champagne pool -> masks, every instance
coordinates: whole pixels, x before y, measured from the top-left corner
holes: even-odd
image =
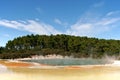
[[[116,61],[112,62],[107,60],[98,60],[92,59],[94,60],[88,59],[72,59],[70,62],[70,59],[58,59],[58,62],[57,59],[53,59],[52,58],[50,63],[50,59],[42,60],[27,60],[27,62],[19,62],[4,61],[0,61],[0,79],[3,80],[119,80],[120,74],[120,61]],[[34,67],[31,66],[31,61],[32,62],[37,62],[37,64],[34,64]],[[47,65],[38,65],[38,63],[42,63],[41,64],[45,63]],[[20,64],[24,63],[24,66],[22,67],[21,68]],[[74,61],[77,63],[73,63]],[[11,65],[12,63],[13,65],[12,67]],[[14,66],[14,65],[18,64],[16,65],[18,66]],[[52,62],[56,62],[57,63],[54,63]],[[49,68],[46,68],[44,67],[48,67]],[[51,65],[51,62],[53,63]],[[69,63],[69,64],[67,63],[68,61]],[[27,65],[27,66],[25,65],[26,63]],[[61,66],[63,67],[58,67]],[[73,62],[71,62],[72,60]],[[18,65],[19,63],[19,67]],[[29,63],[30,65],[28,65]],[[38,67],[35,67],[36,66]]]
[[[74,58],[65,58],[63,59],[36,59],[28,60],[24,60],[22,61],[29,62],[34,62],[48,65],[59,66],[66,66],[79,65],[95,65],[108,64],[112,63],[112,61],[105,59],[99,59],[85,58],[80,58],[82,59]]]

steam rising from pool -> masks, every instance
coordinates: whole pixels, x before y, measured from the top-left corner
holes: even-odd
[[[112,65],[119,66],[120,66],[120,61],[119,60],[115,60]]]
[[[66,59],[34,59],[28,60],[24,60],[22,61],[30,62],[34,62],[42,64],[50,65],[57,66],[66,66],[79,65],[101,65],[110,64],[114,63],[113,60],[105,59],[99,59],[85,58],[78,59],[74,58],[68,58]]]
[[[7,67],[0,64],[0,73],[4,73],[9,71],[8,70]]]

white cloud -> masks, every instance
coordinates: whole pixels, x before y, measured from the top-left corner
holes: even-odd
[[[82,14],[84,15],[81,15],[79,20],[77,21],[72,25],[70,27],[66,32],[66,34],[81,36],[87,36],[96,37],[100,36],[100,35],[105,33],[114,32],[113,29],[115,29],[119,27],[120,23],[119,24],[120,20],[120,11],[113,11],[106,13],[108,14],[103,14],[101,11],[101,10],[105,3],[103,2],[98,2],[100,3],[96,3],[93,5],[87,10],[86,11],[86,12]]]
[[[17,29],[18,27],[17,26],[19,25],[16,26],[17,21],[15,24],[15,21],[4,20],[0,20],[0,25],[2,25],[8,27]]]
[[[92,25],[88,23],[84,24],[81,24],[77,23],[73,25],[72,25],[70,29],[68,31],[67,29],[67,34],[74,35],[80,35],[81,36],[86,35],[91,31],[92,27]]]
[[[58,18],[54,19],[54,22],[61,25],[63,23],[58,19],[56,19]]]
[[[110,19],[104,19],[97,23],[97,25],[101,25],[106,26],[117,22],[120,21],[120,18],[112,18]]]
[[[20,30],[22,30],[37,34],[60,34],[60,32],[58,31],[53,27],[51,25],[40,22],[34,20],[20,21],[16,21],[4,20],[0,20],[0,25],[6,27],[12,28]]]
[[[70,29],[67,30],[67,34],[75,35],[82,36],[93,36],[91,37],[96,36],[102,33],[107,32],[108,32],[119,25],[120,25],[119,23],[120,21],[120,16],[116,18],[117,17],[109,17],[111,16],[107,17],[105,16],[99,18],[99,19],[94,16],[96,18],[91,17],[93,18],[90,17],[92,16],[85,15],[81,17],[80,20],[75,23],[76,24],[71,25]],[[88,18],[85,17],[87,16]]]
[[[73,24],[69,26],[71,27],[64,28],[66,30],[60,29],[64,31],[61,32],[60,30],[57,30],[51,25],[41,22],[39,22],[39,19],[33,20],[25,20],[27,21],[21,20],[17,21],[13,20],[8,20],[4,19],[0,20],[0,26],[2,26],[12,28],[19,30],[27,31],[32,33],[39,34],[65,34],[81,36],[87,36],[96,37],[96,35],[99,35],[104,33],[105,32],[109,32],[113,29],[117,27],[118,28],[120,24],[119,21],[120,23],[120,11],[113,11],[106,13],[108,14],[102,15],[102,13],[98,12],[96,12],[100,10],[95,11],[97,10],[96,9],[98,8],[91,9],[91,8],[85,12],[78,21],[77,21]],[[67,25],[68,27],[68,24],[64,22],[57,18],[55,18],[54,21],[55,23],[61,25],[61,26],[65,26]],[[101,5],[102,7],[103,3],[99,3],[101,4],[97,4],[93,6],[97,6],[96,7]]]
[[[69,25],[67,24],[69,23],[63,22],[59,19],[55,18],[54,21],[55,23],[65,27]]]
[[[53,34],[67,34],[71,35],[84,36],[88,36],[95,37],[95,36],[105,32],[108,32],[119,25],[120,25],[120,18],[119,16],[117,17],[106,16],[108,13],[106,15],[102,17],[94,16],[94,18],[90,15],[87,14],[82,16],[76,23],[72,25],[68,28],[64,30],[64,32],[59,31],[61,30],[56,30],[53,26],[45,23],[34,20],[29,20],[25,21],[21,20],[17,21],[11,20],[0,20],[0,26],[2,26],[12,28],[19,30],[27,31],[35,34],[48,34],[46,35]],[[61,24],[63,23],[58,19],[55,19],[56,23]],[[97,17],[98,17],[97,19],[95,18]]]
[[[108,13],[107,12],[107,16],[118,15],[120,15],[120,11],[112,11]]]

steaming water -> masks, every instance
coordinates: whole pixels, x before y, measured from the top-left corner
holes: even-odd
[[[84,65],[86,66],[78,69],[68,69],[64,68],[54,69],[55,68],[51,69],[47,69],[35,68],[17,68],[19,67],[14,68],[10,67],[12,68],[6,68],[5,66],[1,65],[0,66],[0,70],[4,72],[5,73],[0,73],[0,80],[119,80],[120,76],[120,61],[114,61],[114,63],[107,66],[98,66],[94,65],[91,67],[90,67],[86,65]],[[10,71],[9,70],[13,72],[14,73],[10,73],[6,71]]]
[[[23,61],[31,62],[35,62],[43,64],[51,65],[58,66],[64,66],[77,65],[97,65],[100,64],[98,65],[103,64],[108,64],[113,63],[109,60],[101,59],[93,59],[89,58],[85,59],[85,58],[80,59],[76,59],[72,58],[73,59],[37,59],[29,60],[25,60]]]
[[[0,73],[4,73],[9,72],[6,66],[4,66],[0,64]]]

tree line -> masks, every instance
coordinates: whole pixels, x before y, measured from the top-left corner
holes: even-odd
[[[54,35],[36,35],[30,34],[32,35],[21,36],[23,37],[18,37],[13,40],[8,41],[8,42],[5,47],[0,47],[0,58],[4,59],[9,58],[16,58],[31,57],[33,55],[42,55],[44,56],[50,54],[52,55],[53,54],[65,56],[70,56],[78,58],[85,57],[101,58],[102,57],[106,55],[111,56],[119,56],[120,54],[120,40],[109,40],[94,38],[82,37],[78,36],[66,35],[62,34]]]

